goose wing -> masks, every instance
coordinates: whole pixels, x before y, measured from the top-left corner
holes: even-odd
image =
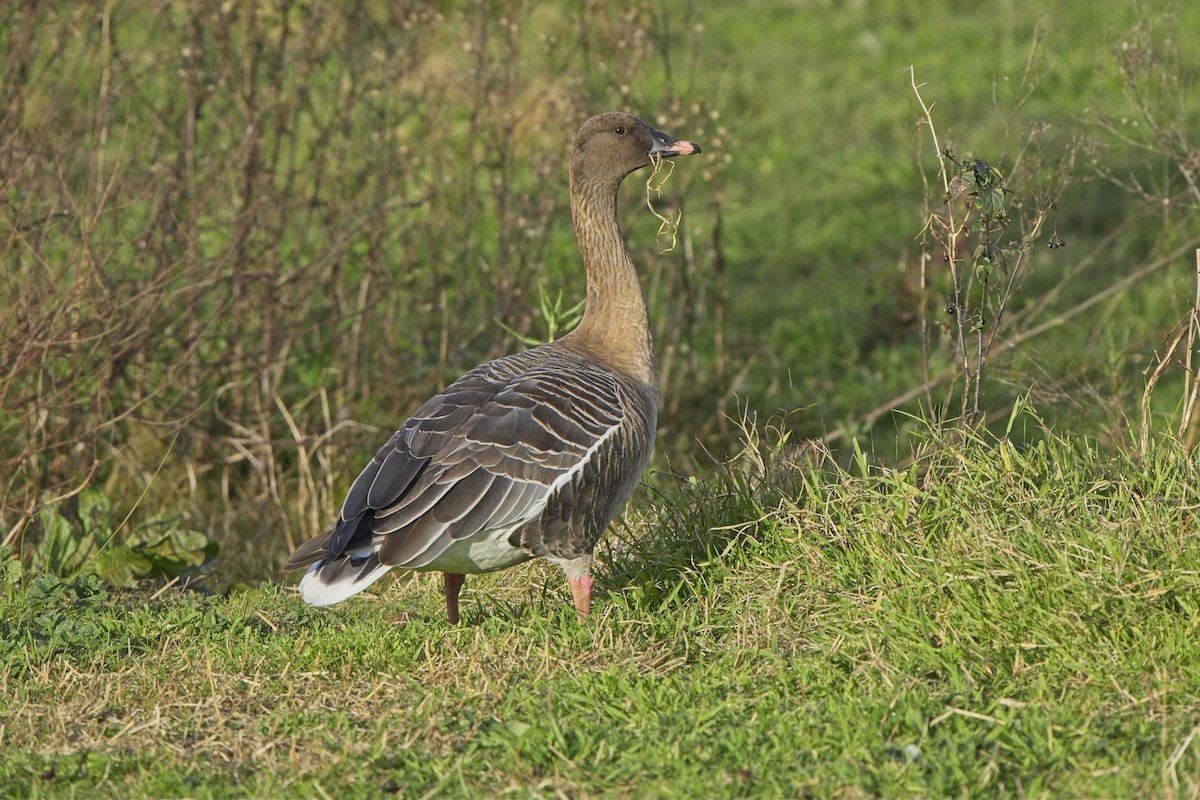
[[[454,543],[483,532],[512,530],[542,514],[550,497],[580,474],[591,456],[621,431],[624,416],[616,379],[609,373],[579,367],[569,361],[538,359],[529,352],[493,361],[471,371],[420,407],[375,455],[350,488],[333,530],[296,551],[288,565],[293,568],[316,561],[377,556],[384,566],[427,567]]]

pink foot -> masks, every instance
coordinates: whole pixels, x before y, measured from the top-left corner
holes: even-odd
[[[567,578],[572,591],[575,605],[580,621],[585,620],[590,614],[592,585],[593,581],[591,575],[586,575],[581,578]]]

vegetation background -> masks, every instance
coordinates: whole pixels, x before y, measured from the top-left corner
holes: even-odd
[[[1196,794],[1200,792],[1196,500],[1198,277],[1200,9],[1160,2],[949,4],[782,2],[714,3],[278,2],[7,4],[0,11],[0,302],[0,523],[5,581],[0,674],[0,783],[6,795],[456,794]],[[286,552],[326,524],[362,462],[420,400],[482,359],[551,337],[571,324],[583,287],[565,190],[566,159],[576,126],[596,110],[629,109],[705,150],[677,166],[653,207],[682,219],[674,249],[657,237],[640,178],[626,181],[622,222],[652,306],[665,401],[657,459],[606,553],[608,604],[585,629],[559,614],[561,586],[536,566],[469,585],[467,627],[450,631],[438,620],[432,583],[403,580],[334,614],[305,610],[275,579]],[[385,622],[413,608],[407,627]]]

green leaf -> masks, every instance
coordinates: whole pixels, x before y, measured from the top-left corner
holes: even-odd
[[[994,271],[994,265],[991,259],[984,255],[975,262],[975,267],[976,277],[982,282],[987,283]]]
[[[505,723],[505,728],[517,739],[523,738],[532,728],[530,724],[517,720],[510,720]]]
[[[88,531],[110,533],[111,523],[111,505],[107,496],[101,491],[90,489],[86,489],[78,495],[78,516],[83,530]]]
[[[994,219],[1005,212],[1004,206],[1006,193],[1002,187],[991,185],[977,187],[975,206],[980,210],[985,218]]]
[[[153,573],[153,561],[143,554],[122,546],[108,547],[98,555],[90,566],[90,571],[98,577],[114,586],[129,587],[136,585],[138,579]]]

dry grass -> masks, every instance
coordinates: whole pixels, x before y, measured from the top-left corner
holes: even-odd
[[[703,96],[690,93],[686,108],[670,90],[631,78],[648,61],[676,58],[697,42],[651,35],[661,21],[645,3],[616,16],[592,6],[576,15],[506,3],[445,13],[427,4],[402,2],[358,11],[325,9],[306,3],[155,9],[87,4],[69,10],[16,4],[0,12],[0,52],[5,53],[0,125],[0,243],[9,277],[0,292],[0,390],[0,534],[4,543],[26,551],[39,535],[37,516],[90,488],[110,495],[135,526],[159,514],[179,515],[189,527],[213,532],[235,564],[243,554],[258,560],[323,527],[356,465],[413,406],[476,362],[518,346],[505,330],[532,331],[539,289],[581,297],[582,277],[569,225],[565,156],[577,124],[600,109],[620,108],[660,117],[667,128],[703,141],[710,121]],[[637,261],[658,278],[657,297],[694,298],[704,291],[707,255],[700,243],[686,278],[635,234]],[[655,313],[658,340],[676,344],[698,331],[673,305]],[[665,377],[700,398],[709,384],[694,360],[676,360]],[[704,226],[699,195],[693,227]],[[586,36],[586,53],[571,44]]]
[[[677,212],[674,217],[666,215],[655,208],[653,200],[661,196],[667,182],[674,171],[674,162],[667,162],[667,167],[664,174],[663,170],[664,158],[652,154],[651,159],[652,170],[646,181],[646,205],[650,212],[661,222],[656,233],[656,238],[660,239],[665,236],[669,236],[671,243],[659,253],[666,253],[675,249],[679,224],[682,218],[682,211]]]

